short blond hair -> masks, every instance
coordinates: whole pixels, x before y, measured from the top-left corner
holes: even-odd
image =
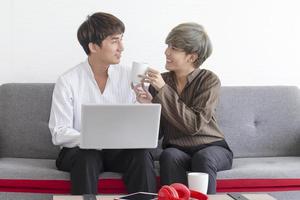
[[[197,68],[211,55],[212,51],[212,45],[210,40],[206,32],[202,26],[196,23],[182,23],[173,28],[169,34],[168,35],[165,41],[166,44],[171,45],[177,48],[182,49],[188,54],[195,53],[199,56],[197,58],[193,63],[195,68]]]

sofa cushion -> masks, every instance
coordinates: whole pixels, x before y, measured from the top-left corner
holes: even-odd
[[[300,172],[299,168],[300,164],[300,157],[258,157],[256,158],[235,158],[233,161],[233,165],[231,170],[221,171],[217,174],[218,185],[217,187],[219,192],[238,192],[267,191],[277,191],[300,190]]]
[[[66,193],[70,193],[70,173],[57,170],[55,164],[55,160],[47,159],[35,159],[13,158],[0,158],[0,191],[13,192],[29,192],[52,193],[58,193],[62,194]],[[117,173],[109,172],[105,172],[100,175],[99,188],[100,193],[126,193],[125,186],[121,178],[121,174]]]
[[[55,165],[55,160],[47,159],[36,159],[14,158],[0,158],[0,175],[1,179],[27,179],[50,180],[54,180],[58,179],[63,180],[67,180],[70,178],[69,173],[57,170],[56,166]]]
[[[300,157],[258,157],[256,158],[235,158],[233,161],[233,165],[231,170],[220,171],[217,175],[219,179],[260,179],[277,178],[281,178],[285,179],[290,178],[296,178],[300,179],[300,169],[299,171],[300,163]]]
[[[284,86],[272,86],[256,87],[222,87],[219,105],[217,108],[217,119],[221,129],[224,133],[227,140],[234,153],[234,157],[255,157],[278,156],[300,156],[300,150],[299,146],[300,142],[300,93],[298,87]]]
[[[0,158],[0,179],[16,179],[49,180],[69,180],[70,176],[69,172],[66,172],[58,170],[55,165],[55,160],[47,159],[36,159],[14,158]],[[105,172],[100,174],[100,178],[113,178],[119,179],[122,175],[119,173],[109,172]],[[156,174],[159,175],[159,165],[157,160],[154,164],[155,164],[156,170]]]
[[[277,158],[255,158],[243,159],[245,158],[234,159],[232,170],[223,171],[218,173],[217,182],[217,192],[243,191],[271,191],[294,190],[300,190],[300,174],[299,170],[300,162],[300,158],[288,157],[281,157]],[[29,192],[52,193],[63,194],[70,193],[70,180],[69,173],[56,170],[55,164],[55,160],[47,159],[34,159],[12,158],[0,158],[0,191],[13,192]],[[119,173],[108,172],[100,173],[98,189],[100,193],[126,193],[125,186]],[[158,168],[157,161],[156,163],[155,163]]]
[[[0,124],[0,157],[40,158],[57,158],[59,148],[52,145],[51,136],[48,126],[52,95],[54,84],[42,84],[4,84],[0,86]]]
[[[57,170],[55,164],[55,160],[47,159],[36,159],[14,158],[0,158],[0,191],[11,192],[29,192],[52,193],[59,193],[61,194],[70,193],[70,173]],[[124,184],[122,180],[122,174],[113,172],[105,172],[100,174],[99,179],[98,189],[100,193],[126,193],[126,189]],[[156,169],[156,173],[158,176],[159,165],[157,160],[154,164],[155,164]]]

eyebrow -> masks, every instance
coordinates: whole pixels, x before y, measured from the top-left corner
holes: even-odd
[[[111,36],[111,40],[117,40],[115,39],[119,40],[117,39],[122,39],[123,35],[118,36],[120,35],[116,36]]]
[[[180,51],[184,51],[184,49],[176,47],[170,44],[169,46],[168,44],[168,47],[173,48],[175,50]]]

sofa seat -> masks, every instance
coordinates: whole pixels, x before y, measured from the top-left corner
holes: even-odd
[[[300,157],[266,157],[262,158],[235,158],[233,162],[233,169],[219,172],[217,180],[217,192],[223,192],[240,191],[240,192],[263,191],[279,191],[300,190]],[[66,194],[70,193],[70,178],[69,173],[57,170],[55,166],[55,160],[49,159],[36,159],[14,158],[0,158],[0,191],[5,192],[28,192],[45,193]],[[99,193],[107,194],[116,193],[122,194],[126,192],[125,186],[119,173],[105,172],[99,176]],[[158,162],[156,162],[156,169],[159,170]],[[159,176],[158,181],[159,184]]]
[[[49,159],[36,159],[14,158],[0,158],[0,192],[21,192],[44,193],[65,194],[69,194],[71,186],[70,177],[69,173],[57,170],[55,164],[55,160]],[[98,189],[99,193],[108,194],[126,194],[126,189],[124,184],[120,173],[109,172],[105,172],[100,174],[99,179]],[[156,166],[159,163],[155,162]],[[158,178],[158,184],[159,182],[159,176]]]
[[[281,191],[296,190],[300,190],[300,172],[299,168],[300,164],[300,157],[290,156],[292,157],[264,157],[242,158],[235,158],[233,161],[233,165],[231,170],[222,171],[218,173],[218,178],[217,176],[218,184],[218,191],[221,192],[239,191],[243,192],[260,191]]]

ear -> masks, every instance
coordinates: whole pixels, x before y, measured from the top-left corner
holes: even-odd
[[[95,53],[97,51],[97,47],[98,45],[90,42],[88,45],[89,49],[91,53]]]
[[[195,53],[191,53],[193,54],[190,54],[190,58],[189,59],[191,63],[194,63],[198,57],[199,56]]]

